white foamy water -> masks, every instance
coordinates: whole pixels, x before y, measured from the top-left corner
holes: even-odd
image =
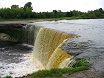
[[[21,77],[21,76],[29,74],[38,70],[38,68],[34,65],[33,64],[32,57],[31,53],[27,53],[29,54],[24,54],[24,57],[22,57],[22,61],[23,59],[24,61],[17,63],[12,63],[8,64],[4,63],[0,63],[0,67],[2,67],[0,73],[1,77],[3,77],[9,75],[13,77]]]
[[[14,77],[19,77],[29,74],[38,70],[38,69],[35,65],[34,63],[33,65],[33,62],[32,57],[33,59],[32,54],[32,46],[25,45],[23,44],[24,45],[20,44],[16,44],[10,45],[6,43],[6,44],[1,45],[0,43],[0,78],[4,77],[8,75]]]

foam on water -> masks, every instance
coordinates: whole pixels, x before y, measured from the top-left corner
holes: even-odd
[[[2,67],[0,72],[0,76],[3,77],[9,75],[13,77],[20,77],[27,74],[31,73],[38,70],[38,68],[34,65],[33,65],[31,57],[32,57],[31,53],[27,53],[29,54],[25,54],[23,58],[22,56],[22,60],[24,60],[24,61],[17,63],[12,63],[8,64],[4,63],[0,63],[0,67]]]

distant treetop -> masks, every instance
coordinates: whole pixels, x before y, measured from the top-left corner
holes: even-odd
[[[32,3],[31,2],[27,2],[24,6],[24,8],[31,8],[32,10]]]
[[[19,5],[12,5],[11,8],[19,8]]]

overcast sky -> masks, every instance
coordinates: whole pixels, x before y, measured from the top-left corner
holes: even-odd
[[[14,4],[16,4],[20,6],[21,7],[23,7],[25,3],[30,2],[32,2],[33,10],[37,12],[47,11],[58,10],[66,11],[75,10],[73,9],[77,10],[85,12],[85,11],[92,10],[100,8],[103,8],[104,10],[104,0],[0,0],[0,8],[3,7],[9,7]]]

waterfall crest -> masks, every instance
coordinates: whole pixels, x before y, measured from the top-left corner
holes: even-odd
[[[22,42],[27,44],[34,45],[35,40],[38,33],[40,29],[41,28],[43,28],[41,26],[37,26],[29,24],[23,27],[23,37]]]

